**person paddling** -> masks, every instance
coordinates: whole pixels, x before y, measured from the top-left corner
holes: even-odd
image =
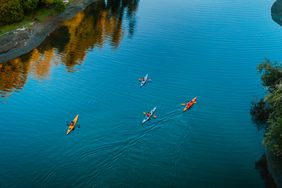
[[[142,83],[140,83],[140,87],[143,87],[148,81],[152,81],[151,80],[148,76],[148,75],[147,73],[144,77],[140,78],[139,77],[139,81]]]

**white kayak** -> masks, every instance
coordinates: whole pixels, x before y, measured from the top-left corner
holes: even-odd
[[[148,79],[148,74],[146,74],[143,79],[142,81],[141,79],[140,87],[142,87],[147,83]]]
[[[152,116],[153,116],[155,112],[157,107],[155,107],[150,111],[150,115],[145,117],[142,122],[142,124],[143,124],[148,121],[149,121]]]

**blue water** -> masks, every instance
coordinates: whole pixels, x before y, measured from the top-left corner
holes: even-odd
[[[256,71],[256,66],[265,58],[280,61],[282,57],[282,28],[271,19],[270,8],[274,1],[252,0],[219,0],[193,1],[179,0],[172,1],[154,0],[131,1],[123,6],[118,0],[105,6],[104,1],[99,1],[71,20],[65,23],[40,46],[29,54],[3,64],[0,68],[0,95],[0,119],[0,187],[176,187],[264,187],[263,181],[255,167],[255,163],[264,152],[262,141],[262,132],[258,132],[251,120],[249,112],[251,102],[263,96],[264,91],[260,84],[260,76]],[[76,114],[80,115],[79,124],[81,128],[66,136],[66,121],[71,121]],[[157,105],[157,118],[142,126],[143,112],[150,110]],[[196,96],[199,102],[184,114],[180,105]],[[140,89],[138,79],[148,73],[153,81]]]

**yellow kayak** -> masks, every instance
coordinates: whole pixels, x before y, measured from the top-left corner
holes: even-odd
[[[68,135],[70,132],[74,130],[78,120],[79,115],[76,115],[76,116],[70,124],[69,126],[66,134]]]

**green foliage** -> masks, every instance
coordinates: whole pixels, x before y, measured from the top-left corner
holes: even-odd
[[[24,10],[25,14],[29,14],[29,13],[37,8],[39,1],[40,0],[22,0],[22,6]]]
[[[55,2],[56,11],[61,12],[63,12],[64,11],[66,7],[62,0],[54,0]]]
[[[267,124],[266,125],[269,115],[271,112],[270,106],[262,99],[260,101],[252,103],[252,106],[250,112],[252,116],[252,120],[257,124],[258,128],[259,129],[264,128]]]
[[[47,5],[51,5],[55,3],[53,2],[56,0],[41,0],[40,2],[43,4]]]
[[[0,0],[0,23],[8,24],[11,23],[17,22],[23,20],[24,16],[24,13],[20,0]]]
[[[274,119],[270,119],[269,122],[270,125],[269,128],[268,128],[264,138],[264,143],[271,152],[275,155],[279,157],[282,157],[282,117],[280,116],[281,117],[277,117]]]
[[[55,6],[55,8],[57,12],[61,12],[65,10],[65,3],[64,5],[63,0],[41,0],[41,2],[40,0],[41,4],[48,6]]]
[[[267,59],[257,67],[259,71],[262,75],[262,77],[261,78],[264,86],[268,87],[269,90],[272,90],[278,82],[280,82],[282,78],[282,66],[274,63],[271,63],[270,60]]]
[[[266,99],[266,100],[271,106],[275,107],[279,107],[279,105],[282,105],[282,82],[281,78],[282,78],[281,76],[280,79],[281,81],[277,84],[276,85],[273,89],[273,91],[268,94],[265,99]],[[277,112],[281,112],[282,108],[277,108]]]
[[[264,85],[268,88],[269,92],[266,96],[264,100],[269,106],[272,109],[267,118],[268,127],[267,127],[264,139],[264,143],[271,152],[278,157],[282,157],[282,66],[278,64],[272,64],[269,60],[265,60],[263,63],[258,66],[258,70],[262,73],[262,80]],[[256,105],[260,106],[261,104]]]
[[[27,20],[30,19],[35,18],[38,13],[41,14],[40,12],[46,12],[45,9],[50,9],[50,11],[46,11],[52,13],[57,12],[61,12],[65,10],[65,5],[62,0],[0,0],[0,26],[3,26],[0,28],[0,32],[5,31],[10,29],[8,28],[15,28],[17,24],[16,22],[22,21],[23,19]],[[12,24],[10,25],[7,24]],[[2,28],[5,27],[4,29]]]
[[[40,0],[41,3],[48,6],[60,4],[62,3],[63,5],[63,0]]]

